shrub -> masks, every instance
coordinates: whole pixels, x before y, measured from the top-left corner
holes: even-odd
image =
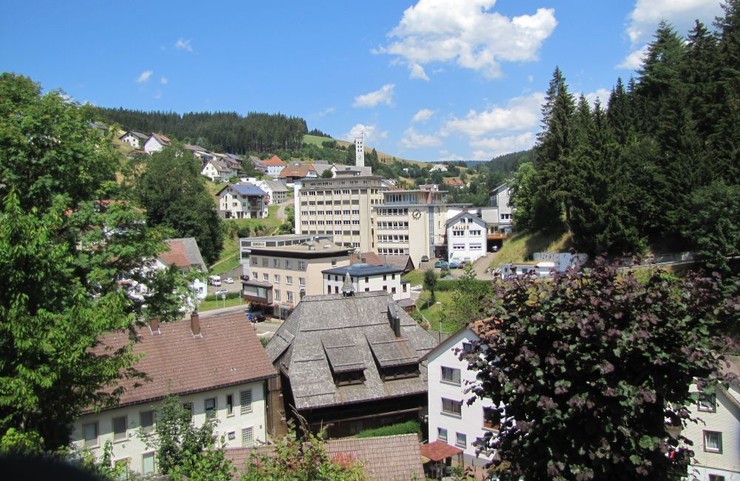
[[[387,436],[406,434],[414,434],[421,435],[420,422],[413,420],[406,422],[375,428],[364,430],[354,436],[357,438],[363,438]]]

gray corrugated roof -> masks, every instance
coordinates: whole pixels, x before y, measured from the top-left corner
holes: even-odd
[[[267,195],[263,190],[252,184],[248,184],[231,184],[227,187],[230,187],[240,195],[255,196],[263,196]],[[221,192],[226,189],[225,188],[218,192],[220,196]]]
[[[394,304],[392,296],[385,292],[362,292],[350,297],[339,295],[305,296],[290,316],[278,330],[266,348],[268,356],[276,366],[289,376],[296,406],[299,410],[401,396],[426,392],[426,372],[421,368],[421,376],[404,379],[382,380],[377,364],[389,367],[415,362],[436,345],[435,339],[399,307],[396,312],[400,320],[401,338],[396,338],[389,321],[388,306]],[[361,384],[335,386],[331,366],[340,371],[352,371],[363,365],[365,381]]]

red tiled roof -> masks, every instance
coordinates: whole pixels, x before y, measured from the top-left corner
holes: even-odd
[[[146,375],[146,379],[124,379],[118,384],[125,389],[119,400],[119,405],[137,404],[160,399],[167,396],[210,390],[218,387],[245,383],[275,376],[276,372],[257,337],[255,329],[248,320],[243,309],[220,314],[200,316],[201,338],[192,335],[190,318],[168,323],[159,323],[160,334],[153,334],[148,326],[137,328],[136,332],[138,340],[133,349],[134,354],[144,354],[134,368]],[[105,335],[96,351],[111,348],[116,349],[128,341],[129,331],[118,331]]]
[[[184,246],[182,242],[168,241],[169,250],[161,253],[159,258],[164,264],[168,266],[173,264],[178,267],[183,268],[187,268],[191,266],[186,255]]]
[[[437,440],[432,443],[421,445],[420,450],[421,455],[424,456],[433,461],[441,461],[449,457],[462,453],[464,451],[459,448],[451,446],[445,442],[440,440]]]
[[[283,161],[276,155],[271,158],[262,162],[262,165],[268,166],[271,165],[288,165]]]

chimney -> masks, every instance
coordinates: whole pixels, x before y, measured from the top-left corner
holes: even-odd
[[[201,329],[200,325],[199,314],[196,310],[191,313],[191,330],[194,337],[202,337]]]
[[[388,304],[387,312],[389,319],[390,324],[394,332],[394,334],[397,338],[401,338],[401,331],[400,318],[397,311],[396,304],[392,302]]]
[[[150,323],[149,327],[152,335],[157,335],[161,334],[161,332],[159,328],[159,324],[158,319],[154,318],[150,319]]]

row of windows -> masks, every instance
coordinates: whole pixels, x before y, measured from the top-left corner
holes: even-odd
[[[88,448],[99,446],[99,438],[100,434],[98,421],[97,421],[82,424],[84,446]],[[113,438],[114,442],[121,441],[128,439],[129,420],[127,415],[115,416],[112,420]],[[145,410],[139,412],[139,427],[143,433],[148,433],[153,431],[155,423],[155,414],[153,410]],[[252,402],[252,390],[244,390],[239,392],[239,413],[243,415],[252,413],[253,409]],[[217,397],[212,397],[204,400],[204,412],[208,418],[215,417],[217,412]],[[225,406],[226,416],[233,416],[235,413],[234,394],[227,394],[225,397]],[[182,404],[185,410],[190,412],[192,416],[194,406],[192,402],[187,402]]]
[[[392,242],[397,243],[399,242],[408,243],[409,239],[409,235],[377,235],[378,242]]]
[[[473,229],[475,230],[454,230],[452,231],[453,237],[465,237],[467,232],[471,238],[472,237],[480,237],[482,234],[482,230],[478,229]]]
[[[377,230],[408,230],[409,225],[409,221],[400,221],[388,222],[382,221],[377,223]]]
[[[325,210],[314,211],[302,210],[301,213],[302,216],[315,215],[319,216],[330,215],[359,215],[361,210],[357,209],[353,210],[348,210],[331,210],[323,211]]]
[[[307,223],[309,225],[333,225],[331,224],[340,225],[360,225],[360,220],[358,219],[353,220],[347,219],[342,220],[333,220],[335,221],[327,220],[318,220],[302,221],[303,226]]]
[[[279,274],[274,274],[273,279],[273,284],[280,284],[282,281],[282,276]],[[285,276],[285,285],[293,285],[293,276]],[[298,285],[302,287],[306,285],[306,279],[303,277],[298,277]],[[258,271],[252,271],[252,277],[255,281],[260,279]],[[268,273],[262,273],[262,279],[265,283],[270,281]]]
[[[406,216],[408,215],[408,208],[378,208],[377,211],[378,215],[389,216],[397,215]]]
[[[407,248],[386,248],[378,247],[378,254],[381,255],[408,255],[409,253],[409,249]]]
[[[307,230],[303,232],[310,235],[342,235],[349,236],[351,235],[356,236],[360,236],[360,230],[354,230],[351,231],[347,230],[322,231],[314,230]],[[359,247],[359,243],[346,243],[340,244],[345,247]],[[302,225],[308,225],[308,221],[302,221]]]
[[[452,250],[455,251],[461,251],[466,250],[466,245],[464,244],[452,244]],[[482,250],[482,244],[478,243],[471,243],[468,247],[468,249],[472,251],[475,250]]]
[[[306,263],[303,261],[296,261],[289,259],[284,259],[272,258],[272,268],[280,268],[291,269],[295,266],[296,270],[305,271],[306,269]],[[258,267],[261,263],[261,267],[268,267],[270,263],[269,258],[252,256],[250,264],[254,267]],[[336,260],[332,260],[332,265],[336,265]],[[258,277],[254,274],[255,279]]]
[[[455,445],[461,448],[465,449],[467,445],[467,439],[465,433],[456,432]],[[448,441],[448,430],[445,428],[438,427],[438,439],[442,440],[446,442]]]

